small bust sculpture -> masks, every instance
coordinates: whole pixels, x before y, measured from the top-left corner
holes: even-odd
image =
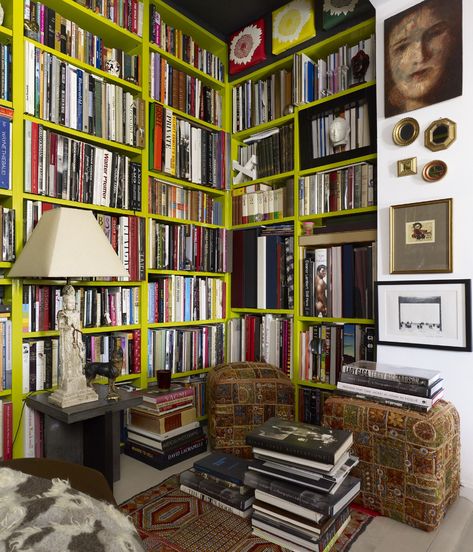
[[[348,141],[350,130],[348,123],[345,118],[338,116],[332,122],[330,126],[329,133],[330,139],[334,147],[339,146],[346,145]]]

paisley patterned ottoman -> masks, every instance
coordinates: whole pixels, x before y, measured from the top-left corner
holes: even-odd
[[[266,363],[246,362],[219,365],[210,371],[208,379],[208,398],[209,436],[212,449],[248,458],[252,456],[252,447],[245,444],[245,435],[256,426],[261,424],[271,417],[275,416],[290,420],[294,419],[294,388],[288,377],[278,368]]]
[[[460,484],[460,437],[459,416],[454,406],[446,401],[439,401],[428,414],[402,408],[387,406],[371,401],[338,396],[333,396],[326,400],[324,407],[323,425],[333,428],[341,428],[353,431],[354,437],[353,451],[360,459],[358,466],[353,469],[353,475],[361,479],[361,492],[358,496],[357,502],[386,516],[420,529],[431,531],[437,527],[445,514],[447,507],[458,497]]]

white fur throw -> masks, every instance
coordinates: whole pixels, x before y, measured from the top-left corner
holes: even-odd
[[[68,482],[60,479],[49,480],[33,476],[8,468],[0,468],[0,552],[52,552],[56,551],[87,552],[143,552],[140,539],[132,523],[112,505],[97,500],[71,488]]]

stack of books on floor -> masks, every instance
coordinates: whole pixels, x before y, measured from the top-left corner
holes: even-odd
[[[400,366],[364,360],[343,365],[336,388],[344,394],[368,400],[373,400],[388,405],[400,407],[406,407],[423,412],[428,412],[444,395],[443,380],[439,371],[434,370]]]
[[[172,386],[168,391],[148,390],[143,393],[143,404],[128,410],[127,429],[127,439],[125,443],[125,454],[159,469],[164,469],[207,450],[207,438],[196,418],[193,387]]]
[[[227,454],[214,452],[194,463],[193,468],[180,474],[181,490],[242,517],[248,517],[252,512],[252,505],[254,501],[254,490],[244,484],[244,478],[251,461]]]
[[[244,480],[245,484],[255,489],[252,522],[253,533],[259,537],[295,552],[315,551],[320,552],[328,551],[340,536],[350,521],[349,505],[360,491],[360,480],[349,475],[350,469],[358,463],[358,459],[348,453],[353,441],[352,432],[344,430],[328,429],[313,425],[270,418],[267,422],[251,431],[246,438],[246,442],[251,445],[256,460],[250,464]]]

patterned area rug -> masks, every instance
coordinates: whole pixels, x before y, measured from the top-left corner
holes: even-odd
[[[120,505],[121,511],[129,516],[143,539],[143,545],[146,550],[156,552],[287,552],[283,548],[269,543],[251,534],[251,522],[198,499],[179,490],[179,476],[175,475],[161,483],[139,494]],[[343,534],[331,550],[335,552],[347,552],[351,545],[372,520],[373,516],[364,511],[352,509],[351,522]]]

